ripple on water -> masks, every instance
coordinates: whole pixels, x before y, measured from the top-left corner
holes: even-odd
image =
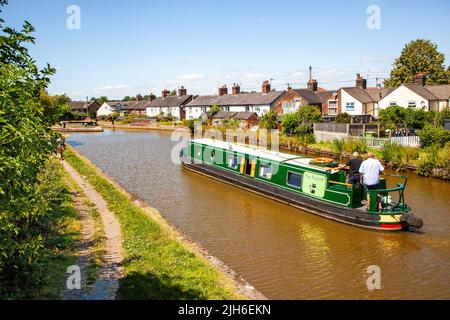
[[[448,183],[433,179],[426,179],[410,176],[406,196],[415,213],[425,219],[425,234],[399,233],[379,233],[345,225],[313,215],[186,171],[169,161],[173,145],[169,134],[153,132],[113,132],[108,130],[100,134],[73,134],[67,141],[129,190],[139,196],[161,212],[169,220],[236,271],[270,299],[313,299],[328,298],[332,299],[353,298],[395,299],[450,298],[448,284],[450,279],[449,266],[450,197]],[[380,265],[382,274],[382,290],[369,292],[366,286],[367,268],[371,265]]]

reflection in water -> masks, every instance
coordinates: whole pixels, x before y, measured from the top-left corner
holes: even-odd
[[[319,217],[214,180],[184,170],[170,161],[171,150],[176,143],[170,142],[170,133],[146,132],[106,131],[100,134],[73,134],[67,141],[129,190],[157,209],[170,221],[245,278],[269,298],[289,299],[352,298],[398,299],[449,298],[450,262],[449,238],[450,224],[450,197],[449,184],[440,180],[419,178],[411,175],[407,185],[406,200],[425,222],[424,234],[406,233],[382,233],[349,226]],[[380,265],[382,274],[382,289],[370,293],[366,286],[367,268],[371,265]]]

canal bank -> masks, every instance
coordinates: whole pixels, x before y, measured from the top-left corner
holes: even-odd
[[[124,249],[123,276],[120,280],[120,285],[118,297],[124,299],[266,299],[263,295],[218,259],[210,254],[197,243],[184,237],[181,232],[171,225],[154,209],[150,207],[144,202],[128,192],[110,177],[73,149],[69,147],[67,152],[66,159],[95,189],[105,200],[109,209],[114,213],[120,222],[124,240]]]
[[[324,219],[270,200],[194,174],[184,170],[177,164],[172,163],[171,156],[178,142],[171,141],[171,133],[156,131],[141,132],[135,131],[106,130],[99,134],[72,134],[66,141],[128,190],[156,208],[168,221],[234,270],[270,299],[419,299],[450,298],[446,284],[450,278],[450,228],[450,195],[447,183],[439,179],[423,178],[410,174],[406,194],[406,200],[425,223],[422,233],[403,233],[387,234],[363,230]],[[378,265],[382,271],[382,290],[367,291],[367,266]]]

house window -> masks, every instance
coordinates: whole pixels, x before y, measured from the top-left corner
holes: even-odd
[[[346,110],[349,111],[354,111],[355,109],[355,103],[353,102],[349,103],[346,103]]]
[[[266,179],[271,179],[272,175],[272,171],[273,171],[271,166],[267,165],[261,165],[260,168],[259,172],[259,176]]]
[[[255,112],[259,113],[260,111],[260,107],[255,107]]]
[[[245,109],[246,112],[249,112],[250,111],[250,107],[248,106],[246,106]]]
[[[230,157],[228,162],[228,166],[233,169],[237,169],[238,165],[238,158],[234,156],[233,156],[231,157]]]
[[[395,101],[391,101],[390,104],[390,106],[396,106],[397,104],[397,102]]]
[[[408,104],[408,108],[416,108],[416,102],[414,101],[409,101]]]
[[[288,171],[287,176],[287,185],[300,189],[301,189],[302,185],[302,176],[301,174]]]
[[[328,115],[337,115],[338,110],[337,105],[337,101],[333,100],[335,101],[330,100],[328,103],[329,106],[328,111]]]

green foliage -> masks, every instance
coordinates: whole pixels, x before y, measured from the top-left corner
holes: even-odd
[[[217,114],[221,109],[217,104],[214,104],[208,112],[208,116],[211,118]]]
[[[347,113],[343,112],[345,113],[340,113],[336,118],[336,122],[339,123],[350,123],[351,121],[351,116]]]
[[[450,72],[445,67],[445,55],[438,51],[437,45],[426,39],[419,39],[412,41],[405,46],[399,58],[394,61],[393,69],[391,72],[390,78],[385,80],[384,85],[392,88],[400,85],[403,83],[412,83],[414,80],[414,76],[419,72],[426,72],[428,78],[427,83],[428,85],[439,84],[448,84],[450,81]]]
[[[95,168],[91,167],[69,149],[66,159],[101,195],[105,200],[109,209],[118,218],[122,228],[124,251],[124,261],[123,265],[125,276],[120,282],[119,296],[123,299],[165,299],[169,300],[192,299],[237,299],[242,297],[235,293],[233,285],[229,282],[203,259],[198,257],[189,247],[178,241],[179,237],[168,227],[161,224],[159,216],[150,210],[146,211],[137,206],[123,193],[107,180],[98,174]],[[156,216],[156,220],[152,218]]]
[[[313,124],[320,121],[322,116],[320,110],[315,106],[302,106],[295,113],[283,115],[282,124],[284,134],[291,136],[296,135],[300,136],[312,134],[313,130]]]
[[[418,135],[420,138],[420,142],[422,147],[427,147],[436,144],[440,146],[444,146],[450,139],[450,132],[446,130],[441,126],[435,126],[431,124],[427,124],[423,129],[419,131]]]
[[[434,122],[435,116],[434,112],[432,112],[421,110],[416,110],[408,108],[397,106],[391,106],[385,109],[381,110],[380,109],[379,120],[380,123],[390,129],[408,128],[411,129],[422,129],[426,125]]]
[[[368,148],[367,143],[365,139],[355,139],[351,138],[346,140],[345,141],[345,146],[344,148],[346,152],[350,154],[350,153],[357,152],[360,154],[365,154],[368,152]]]
[[[381,158],[391,167],[395,170],[400,172],[406,170],[406,165],[410,163],[411,160],[416,160],[419,156],[419,150],[415,148],[406,147],[396,143],[386,142],[382,147],[380,152],[381,154]]]
[[[444,126],[444,120],[449,119],[450,119],[450,108],[448,107],[443,110],[435,115],[435,119],[436,123],[434,124]]]
[[[275,110],[271,109],[271,110],[262,116],[260,122],[260,127],[264,129],[277,129],[278,125],[277,114]]]
[[[339,160],[342,161],[344,155],[345,149],[345,140],[341,139],[334,139],[332,142],[331,147],[333,151],[339,154]]]
[[[54,189],[44,182],[52,177],[44,176],[48,158],[54,152],[59,135],[50,131],[50,126],[55,123],[65,109],[63,97],[51,98],[45,93],[50,82],[49,77],[56,71],[48,65],[40,71],[28,52],[28,47],[35,42],[32,35],[34,28],[26,21],[20,31],[5,26],[0,22],[1,31],[0,36],[0,268],[1,282],[11,281],[19,286],[34,281],[31,271],[38,267],[46,241],[45,232],[51,223],[50,219],[53,206],[61,190],[55,184]]]
[[[92,109],[88,111],[88,116],[93,119],[96,119],[97,117],[97,112],[93,109]]]

